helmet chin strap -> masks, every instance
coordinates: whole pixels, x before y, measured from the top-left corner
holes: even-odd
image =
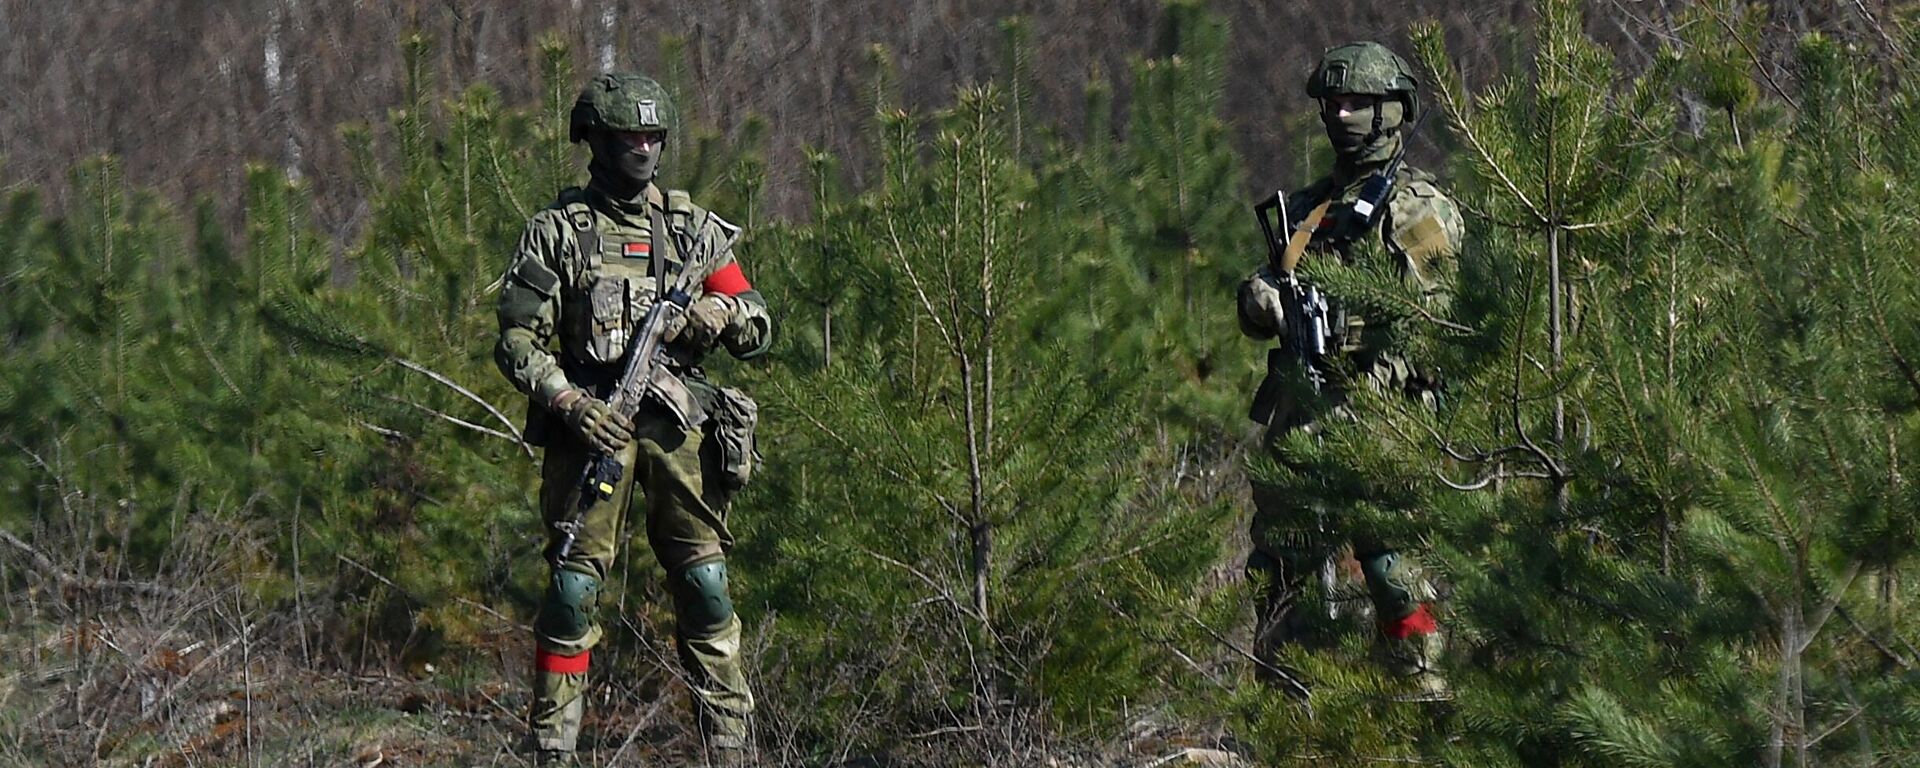
[[[1369,146],[1380,139],[1383,135],[1382,123],[1383,119],[1381,106],[1382,98],[1374,97],[1371,104],[1372,116],[1371,130],[1366,139],[1365,144]]]
[[[1374,97],[1371,106],[1371,124],[1369,132],[1365,135],[1359,146],[1346,155],[1356,162],[1361,162],[1359,158],[1369,157],[1379,150],[1382,141],[1402,131],[1404,127],[1404,120],[1390,129],[1384,126],[1383,106],[1387,97]],[[1405,153],[1404,145],[1395,152],[1396,156]]]

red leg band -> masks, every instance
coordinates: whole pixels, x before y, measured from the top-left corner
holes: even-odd
[[[575,656],[563,656],[538,648],[535,660],[537,669],[541,671],[562,674],[581,674],[588,671],[591,652],[586,650]]]
[[[1431,634],[1438,630],[1438,623],[1425,604],[1420,604],[1411,615],[1395,621],[1382,622],[1380,626],[1382,633],[1392,639],[1401,640],[1412,636]]]

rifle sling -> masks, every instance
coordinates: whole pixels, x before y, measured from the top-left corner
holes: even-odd
[[[1334,201],[1330,198],[1321,202],[1302,219],[1289,238],[1280,266],[1284,273],[1293,273],[1305,251],[1311,242],[1313,235]]]
[[[654,245],[649,254],[649,268],[656,283],[656,298],[664,298],[667,292],[666,271],[666,263],[668,252],[672,247],[672,238],[667,231],[661,206],[652,200],[651,194],[648,207],[649,213],[650,238]]]

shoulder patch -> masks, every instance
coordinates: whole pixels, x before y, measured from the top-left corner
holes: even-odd
[[[1437,217],[1429,216],[1422,218],[1395,238],[1402,243],[1404,252],[1417,264],[1424,265],[1438,255],[1451,252],[1453,245],[1447,234],[1445,227]]]
[[[559,282],[559,276],[535,259],[525,259],[516,264],[509,272],[510,276],[533,290],[543,298],[551,298],[556,292]]]
[[[1423,265],[1437,256],[1454,253],[1463,234],[1460,220],[1452,202],[1438,186],[1427,180],[1418,180],[1404,186],[1392,201],[1390,210],[1393,221],[1392,238],[1415,263]]]

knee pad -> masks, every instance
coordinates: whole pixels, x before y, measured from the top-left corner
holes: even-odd
[[[735,614],[728,592],[728,582],[724,560],[694,565],[669,577],[670,592],[675,602],[676,619],[682,628],[693,632],[706,633],[718,630]]]
[[[1357,555],[1376,611],[1384,619],[1398,619],[1411,613],[1422,603],[1434,600],[1436,595],[1416,562],[1392,550],[1376,550]]]
[[[549,586],[543,597],[536,624],[536,631],[553,640],[568,641],[586,637],[593,625],[593,611],[597,602],[600,580],[593,575],[563,568],[553,570]]]

